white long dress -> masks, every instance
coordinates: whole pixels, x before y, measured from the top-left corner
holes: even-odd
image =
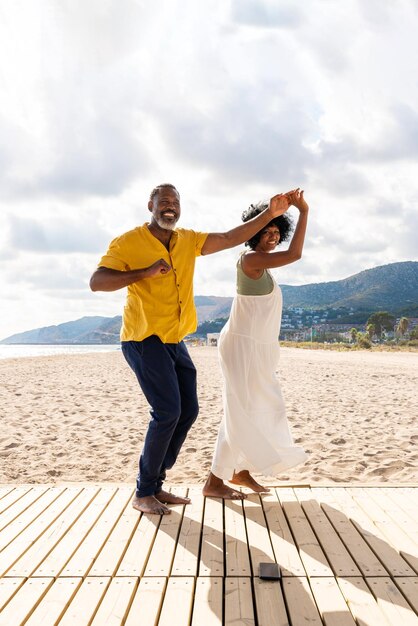
[[[274,288],[270,294],[253,296],[237,294],[234,299],[229,319],[221,333],[219,343],[219,357],[224,380],[223,398],[224,414],[219,430],[211,472],[225,480],[231,479],[234,473],[244,469],[271,477],[306,460],[306,454],[301,447],[295,446],[290,432],[280,385],[276,374],[279,358],[279,346],[278,337],[280,329],[282,309],[282,293],[273,279]]]

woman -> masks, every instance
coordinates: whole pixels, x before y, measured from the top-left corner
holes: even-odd
[[[304,461],[307,457],[303,449],[295,446],[288,426],[282,394],[276,373],[279,357],[279,339],[282,305],[281,292],[268,270],[283,266],[301,259],[307,223],[308,207],[302,191],[298,189],[286,194],[290,205],[295,206],[299,211],[298,221],[288,251],[274,251],[279,242],[289,239],[292,228],[291,218],[285,214],[277,217],[245,244],[251,249],[243,253],[237,264],[237,293],[233,303],[229,320],[221,332],[219,347],[220,362],[224,380],[224,416],[220,426],[211,472],[203,489],[203,495],[208,496],[238,499],[245,497],[243,493],[224,484],[224,479],[236,485],[248,487],[258,493],[270,491],[254,480],[250,473],[255,471],[267,476],[277,474]],[[262,211],[267,205],[261,203],[246,210],[242,217],[244,222],[252,218]]]

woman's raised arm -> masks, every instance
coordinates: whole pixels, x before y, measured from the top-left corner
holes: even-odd
[[[245,253],[242,258],[242,268],[244,272],[252,277],[257,273],[261,273],[264,269],[280,267],[294,262],[300,259],[302,254],[306,231],[309,207],[304,198],[303,191],[297,190],[288,195],[289,200],[291,205],[295,206],[299,211],[299,215],[294,234],[290,243],[289,247],[286,251],[268,252],[264,252],[255,250]]]

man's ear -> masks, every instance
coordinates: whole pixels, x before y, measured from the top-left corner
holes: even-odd
[[[153,202],[151,199],[148,203],[148,209],[151,213],[153,209]]]

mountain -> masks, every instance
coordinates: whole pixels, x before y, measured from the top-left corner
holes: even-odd
[[[229,316],[233,298],[231,297],[203,296],[195,296],[195,302],[199,323],[201,323],[219,318],[224,318]]]
[[[50,326],[19,333],[0,341],[0,343],[7,344],[113,344],[119,342],[119,335],[121,324],[121,316],[116,316],[112,318],[97,316],[89,316],[73,321],[64,323],[54,326]]]
[[[418,262],[394,263],[363,271],[343,280],[298,286],[282,285],[285,308],[296,307],[320,309],[325,308],[348,308],[371,311],[386,310],[395,313],[418,306]],[[109,344],[118,342],[121,323],[121,316],[110,317],[88,317],[54,326],[45,327],[16,334],[0,341],[4,344]],[[200,324],[210,320],[228,317],[233,297],[195,296],[195,302]]]
[[[386,310],[397,310],[418,304],[418,262],[400,262],[385,265],[363,271],[343,280],[297,286],[282,285],[282,289],[284,302],[286,307],[334,308],[351,307],[355,309]]]

